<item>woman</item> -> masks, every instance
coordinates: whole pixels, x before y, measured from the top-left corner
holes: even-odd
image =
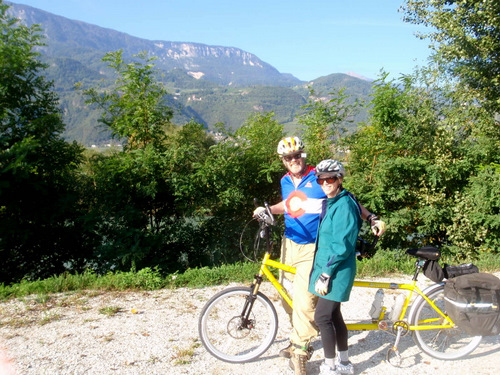
[[[313,267],[310,278],[309,291],[319,296],[315,313],[315,321],[320,331],[325,355],[325,362],[320,365],[320,375],[337,374],[354,374],[353,366],[348,357],[347,329],[341,313],[341,302],[348,301],[356,273],[356,262],[355,249],[357,238],[362,221],[360,215],[360,209],[354,197],[346,190],[342,186],[345,170],[342,164],[335,160],[328,159],[320,162],[316,168],[317,181],[327,196],[326,207],[323,212],[316,243],[316,251]],[[339,354],[335,362],[335,356],[337,346]]]

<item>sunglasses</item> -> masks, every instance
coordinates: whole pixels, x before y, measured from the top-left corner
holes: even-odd
[[[328,177],[326,178],[317,178],[317,180],[318,184],[323,185],[326,181],[326,183],[331,184],[335,183],[338,179],[337,177]]]
[[[291,154],[293,155],[284,156],[283,159],[288,162],[289,162],[295,159],[296,160],[300,160],[302,157],[302,153]]]

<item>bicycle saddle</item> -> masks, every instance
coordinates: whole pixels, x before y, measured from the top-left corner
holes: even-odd
[[[410,249],[406,250],[407,254],[412,256],[422,258],[428,260],[437,260],[439,259],[441,255],[440,250],[434,247],[428,246],[426,247]]]

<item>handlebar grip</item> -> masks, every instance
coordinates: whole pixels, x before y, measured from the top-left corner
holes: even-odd
[[[271,222],[268,224],[273,225],[274,225],[275,221],[274,217],[272,213],[269,205],[268,202],[264,202],[264,203],[268,216],[269,217]]]

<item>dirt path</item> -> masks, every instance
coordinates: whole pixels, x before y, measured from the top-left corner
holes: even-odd
[[[92,374],[173,374],[211,374],[216,375],[259,374],[294,374],[288,367],[288,361],[277,356],[278,351],[287,344],[290,326],[287,317],[277,301],[277,294],[267,282],[262,289],[274,302],[279,315],[280,325],[276,341],[260,359],[247,364],[230,364],[215,359],[205,351],[198,338],[197,327],[200,310],[209,298],[224,287],[211,287],[200,289],[188,289],[164,290],[148,292],[65,294],[36,302],[36,297],[0,303],[0,346],[5,348],[15,367],[17,375]],[[380,331],[363,332],[354,330],[349,337],[349,348],[351,360],[355,366],[356,374],[461,374],[497,374],[500,367],[500,336],[487,337],[473,353],[464,359],[453,361],[441,361],[421,353],[410,336],[403,337],[400,346],[403,368],[396,368],[385,362],[385,354],[394,342],[394,336]],[[373,297],[374,289],[354,288],[351,301],[342,305],[345,319],[366,319]],[[323,355],[321,343],[318,338],[313,344],[316,350],[308,366],[309,374],[318,374]]]

